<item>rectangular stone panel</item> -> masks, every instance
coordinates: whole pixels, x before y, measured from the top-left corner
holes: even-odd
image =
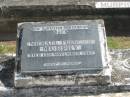
[[[124,0],[120,1],[114,1],[110,0],[112,1],[102,1],[98,2],[100,1],[96,2],[95,3],[95,7],[98,8],[130,8],[130,1],[122,1]]]
[[[107,62],[106,47],[106,39],[105,41],[106,36],[104,26],[103,20],[75,20],[71,21],[58,21],[38,22],[30,22],[20,23],[18,26],[18,40],[19,38],[17,49],[18,47],[17,58],[20,58],[19,63],[20,70],[22,73],[37,72],[58,72],[62,71],[66,72],[75,71],[85,71],[98,70],[102,70],[104,66],[106,66]]]

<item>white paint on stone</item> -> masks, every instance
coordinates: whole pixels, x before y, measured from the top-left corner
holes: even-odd
[[[95,7],[98,8],[130,8],[130,1],[126,2],[125,0],[125,2],[121,1],[122,2],[113,1],[115,2],[95,2]]]
[[[0,91],[8,91],[8,89],[4,87],[0,87]]]
[[[5,87],[3,83],[0,81],[0,91],[8,91],[9,89]]]
[[[5,53],[4,55],[14,57],[17,55],[14,53]]]

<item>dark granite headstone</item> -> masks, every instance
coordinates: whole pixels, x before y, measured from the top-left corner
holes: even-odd
[[[62,71],[66,72],[73,71],[87,71],[102,70],[104,65],[106,65],[104,53],[105,47],[102,46],[103,40],[105,36],[103,28],[103,21],[101,20],[83,20],[79,21],[66,21],[46,22],[26,23],[19,24],[18,31],[19,38],[20,40],[18,44],[20,44],[19,47],[18,51],[22,53],[18,55],[21,59],[20,60],[21,73],[37,72],[58,72]]]
[[[18,26],[18,32],[17,36],[18,38],[17,43],[16,66],[17,68],[15,74],[15,86],[17,87],[48,86],[54,86],[77,85],[83,85],[81,84],[88,85],[103,84],[107,84],[111,82],[110,78],[111,72],[109,68],[107,57],[107,53],[106,36],[104,24],[103,20],[75,20],[71,21],[59,21],[37,22],[30,22],[20,23]]]

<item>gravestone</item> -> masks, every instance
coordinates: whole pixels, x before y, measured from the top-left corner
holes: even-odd
[[[104,24],[103,20],[74,20],[72,21],[59,21],[37,22],[27,22],[18,24],[17,45],[16,67],[15,78],[15,86],[18,87],[41,86],[41,85],[45,86],[60,85],[79,85],[86,84],[84,85],[99,84],[106,84],[110,83],[110,74],[111,76],[108,59],[108,55],[106,41],[106,36]],[[76,82],[77,78],[79,80]]]

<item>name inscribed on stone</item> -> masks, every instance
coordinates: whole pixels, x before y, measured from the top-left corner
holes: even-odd
[[[81,51],[84,49],[82,48],[88,45],[93,45],[95,44],[95,40],[65,40],[67,41],[63,40],[65,41],[49,41],[33,42],[27,42],[27,46],[31,47],[35,48],[33,47],[39,48],[39,53],[33,53],[27,54],[28,59],[29,58],[34,57],[48,57],[63,56],[75,56],[90,55],[94,55],[95,53],[95,51]]]
[[[98,69],[96,70],[102,69],[103,65],[102,60],[100,40],[100,33],[104,34],[103,33],[103,31],[99,33],[102,29],[100,31],[99,25],[97,21],[96,20],[90,21],[84,20],[80,20],[82,21],[64,21],[50,22],[44,23],[46,22],[30,23],[26,23],[22,24],[23,31],[20,33],[22,33],[21,48],[22,52],[21,59],[21,71],[24,72],[38,72],[63,71],[65,72],[72,71],[93,70]],[[100,25],[103,23],[99,21]]]
[[[115,1],[113,0],[113,2],[110,1],[106,2],[105,1],[101,2],[95,2],[95,7],[98,8],[130,8],[130,1],[124,1],[126,0],[122,1],[124,0],[120,1]]]

